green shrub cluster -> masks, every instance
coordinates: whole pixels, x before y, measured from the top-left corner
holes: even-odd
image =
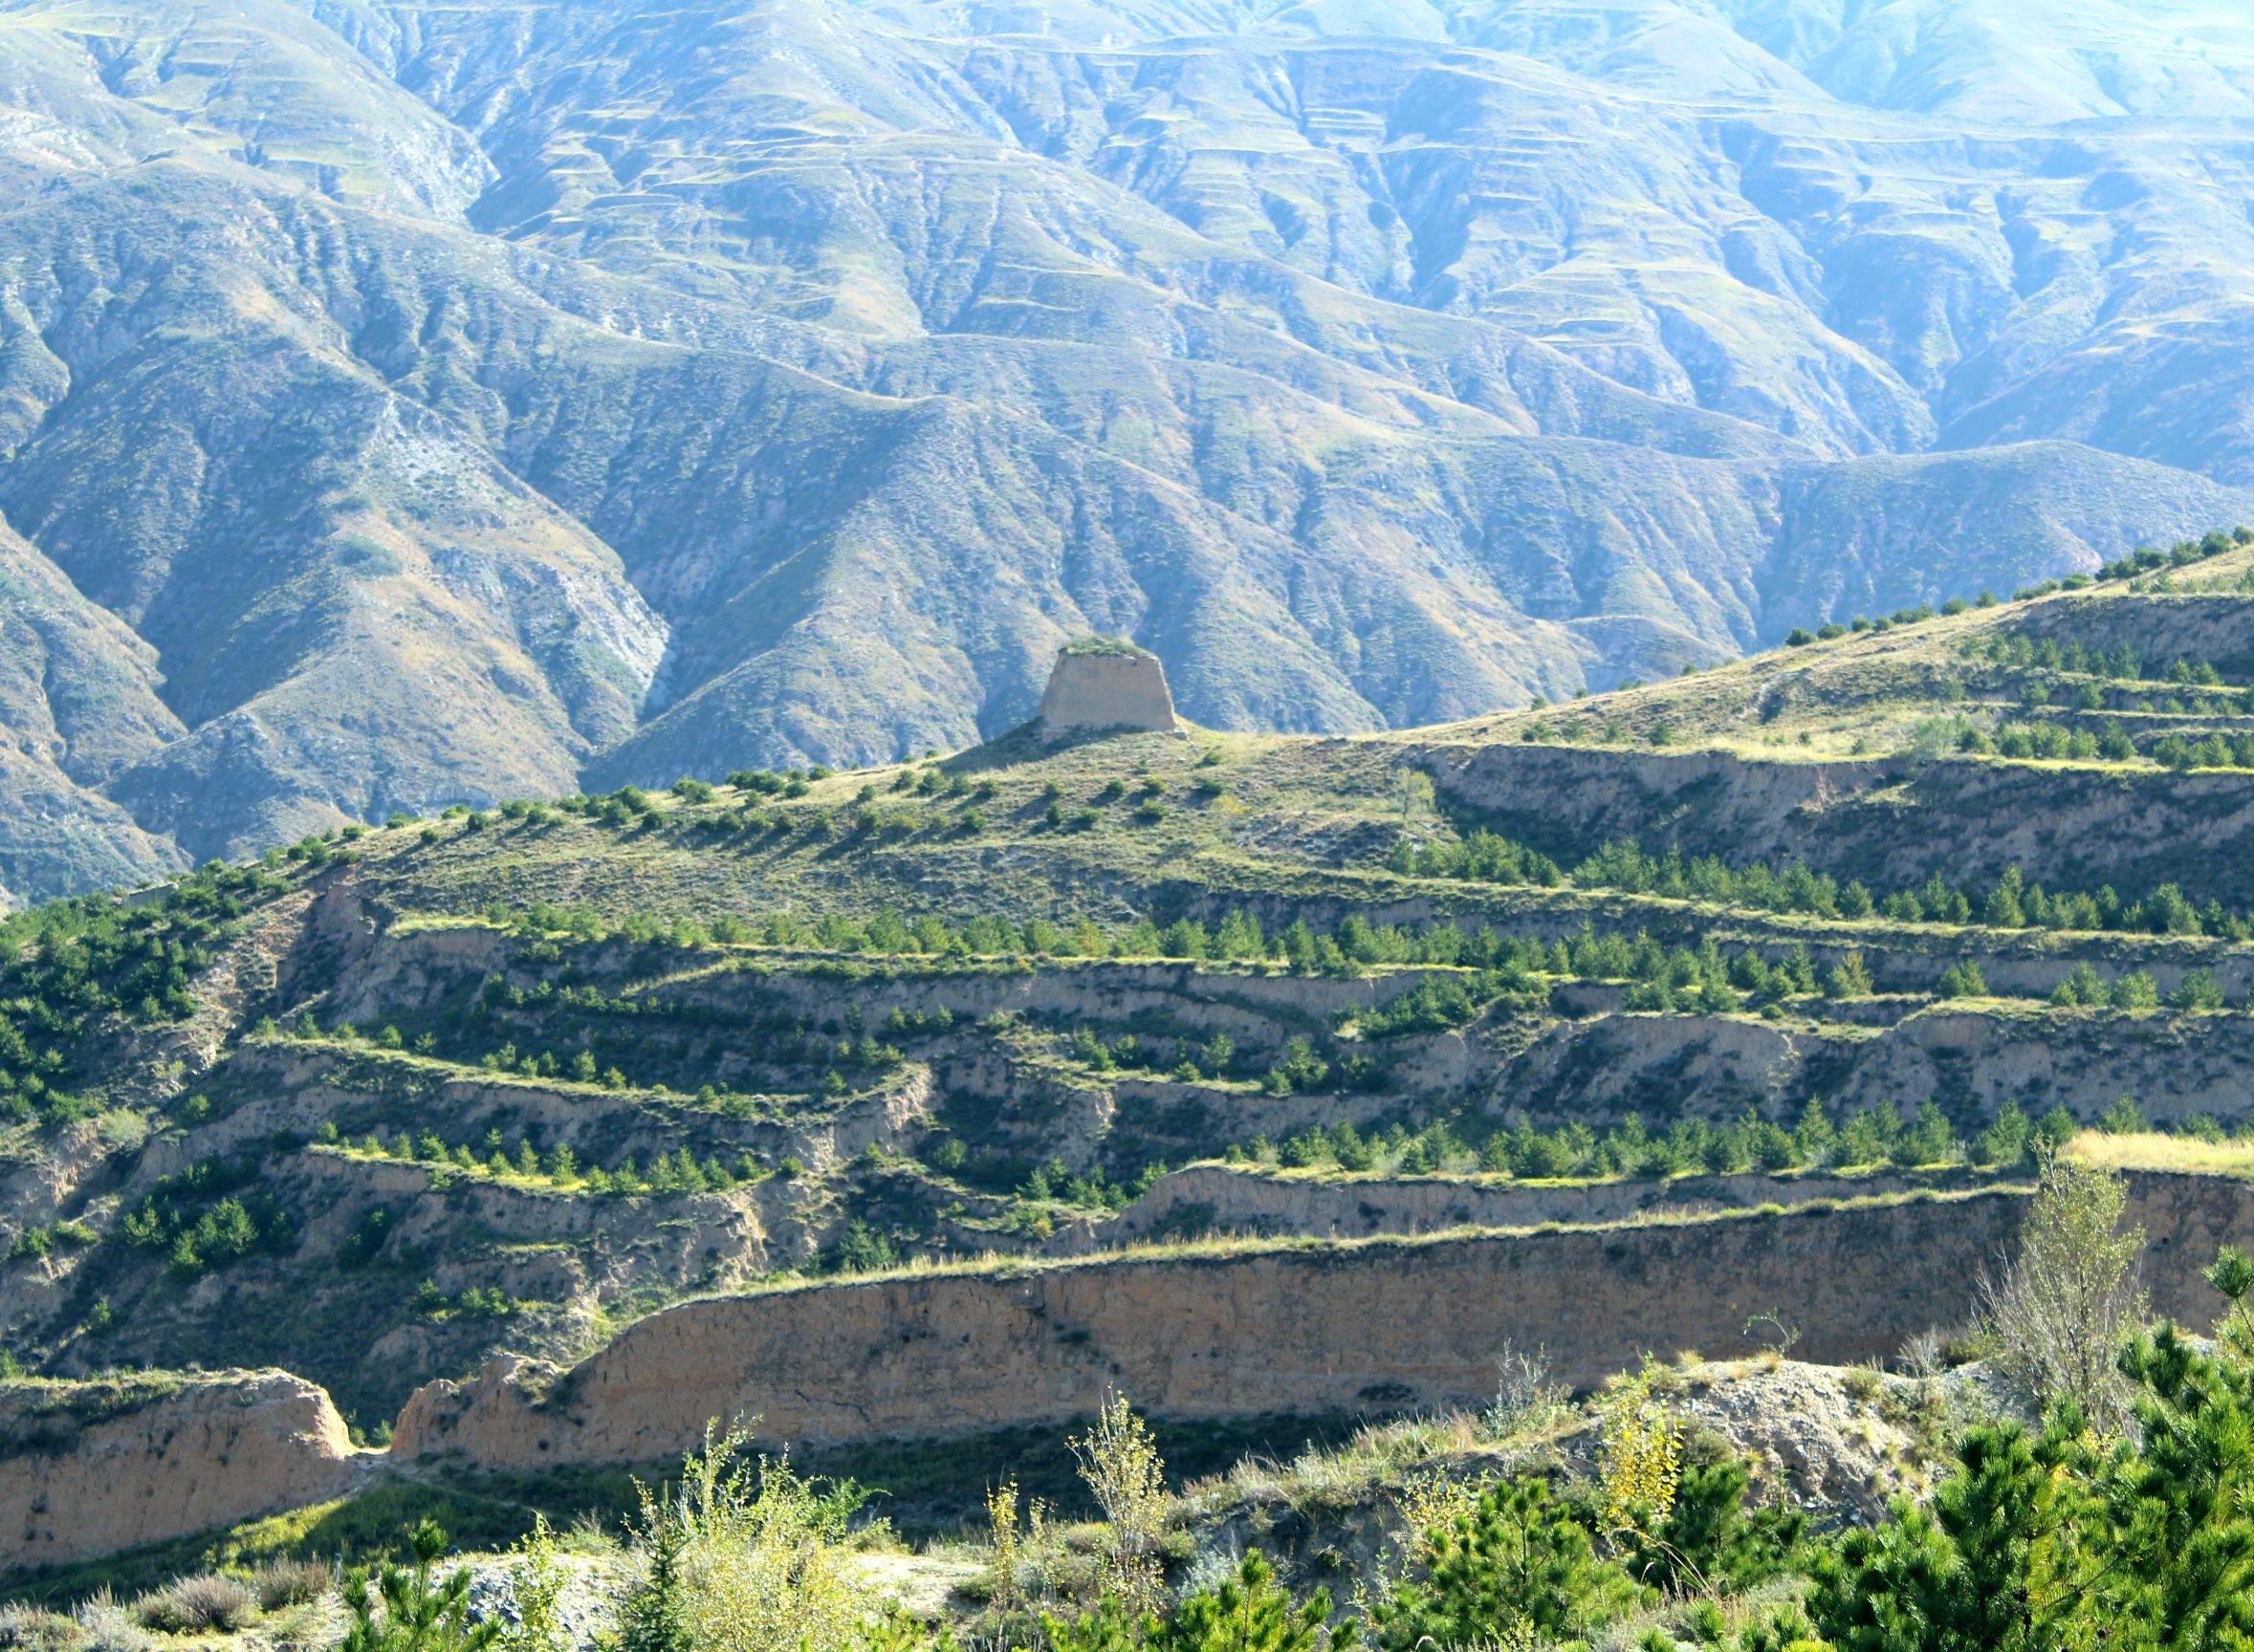
[[[1968,658],[2017,670],[2041,670],[2118,683],[2164,683],[2178,686],[2221,686],[2226,680],[2213,662],[2178,657],[2163,663],[2148,661],[2130,644],[2091,647],[2077,641],[2018,632],[1996,632],[1967,641],[1962,650]]]
[[[1028,1202],[1060,1204],[1097,1212],[1119,1210],[1150,1187],[1167,1170],[1161,1162],[1149,1164],[1135,1177],[1126,1182],[1109,1180],[1101,1164],[1081,1175],[1073,1172],[1059,1159],[1034,1168],[1018,1190],[1018,1197]]]
[[[82,1250],[95,1244],[99,1237],[93,1228],[80,1221],[66,1220],[53,1224],[29,1225],[19,1230],[7,1249],[4,1259],[9,1262],[45,1259],[58,1250]]]
[[[2139,755],[2134,740],[2117,723],[2096,730],[2070,728],[2061,722],[2006,722],[1991,736],[1973,727],[1964,727],[1956,738],[1957,750],[1971,753],[1992,753],[2019,760],[2130,762]],[[2204,736],[2169,734],[2153,743],[2150,755],[2155,763],[2174,772],[2199,769],[2254,768],[2254,734],[2235,739],[2216,731]]]
[[[195,1011],[191,984],[210,965],[215,947],[236,931],[253,903],[290,886],[289,880],[255,865],[230,867],[215,861],[153,896],[129,902],[98,895],[53,902],[0,921],[0,1120],[67,1122],[98,1109],[71,1091],[99,1023],[110,1016],[143,1025],[182,1020]]]
[[[1968,727],[1959,737],[1957,750],[1970,753],[1991,753],[2017,760],[2131,762],[2137,754],[2134,742],[2118,725],[2110,725],[2102,730],[2070,728],[2056,722],[2047,721],[2032,723],[2007,722],[1992,737]]]
[[[451,1295],[441,1291],[434,1280],[425,1279],[413,1298],[414,1311],[423,1317],[436,1322],[507,1319],[518,1315],[538,1305],[514,1296],[497,1286],[470,1287]]]
[[[1348,1012],[1352,1023],[1364,1038],[1375,1039],[1406,1034],[1442,1032],[1464,1026],[1499,999],[1510,996],[1523,1000],[1539,996],[1540,987],[1525,965],[1513,960],[1501,967],[1477,970],[1467,975],[1451,975],[1425,979],[1376,1009]]]
[[[208,1156],[186,1170],[161,1179],[142,1202],[121,1218],[119,1236],[134,1248],[165,1252],[175,1272],[188,1277],[255,1253],[287,1254],[295,1248],[295,1232],[286,1213],[270,1197],[239,1197],[234,1191],[255,1181],[255,1166],[243,1161]]]
[[[2198,769],[2254,769],[2254,733],[2234,740],[2220,731],[2201,737],[2169,735],[2155,743],[2151,755],[2163,767],[2178,772]]]

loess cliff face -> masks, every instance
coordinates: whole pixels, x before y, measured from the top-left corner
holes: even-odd
[[[1640,822],[1647,848],[1744,859],[1805,860],[1819,869],[1883,888],[1919,881],[1935,864],[1948,864],[1953,875],[1992,881],[2009,866],[2044,866],[2065,883],[2147,888],[2177,879],[2238,903],[2254,898],[2254,861],[2231,852],[2254,831],[2254,808],[2241,780],[2229,773],[2173,775],[2148,771],[2036,771],[2006,765],[1919,764],[1901,757],[1790,762],[1749,760],[1727,751],[1643,752],[1499,743],[1460,747],[1439,740],[1420,750],[1447,804],[1506,835],[1567,857]]]
[[[1652,1348],[1739,1352],[1747,1318],[1780,1309],[1805,1332],[1807,1357],[1828,1362],[1892,1358],[1913,1334],[1968,1318],[1981,1266],[2008,1252],[2024,1201],[2002,1192],[1662,1225],[1053,1267],[1010,1273],[902,1278],[694,1303],[651,1316],[574,1370],[496,1359],[469,1384],[435,1383],[417,1393],[399,1419],[392,1450],[403,1458],[453,1456],[489,1468],[655,1461],[690,1447],[711,1419],[754,1421],[764,1438],[818,1444],[1061,1422],[1093,1410],[1115,1389],[1153,1414],[1181,1418],[1410,1409],[1482,1402],[1503,1344],[1546,1347],[1562,1380],[1589,1386]],[[2200,1315],[2199,1264],[2221,1243],[2254,1239],[2254,1191],[2235,1183],[2144,1175],[2135,1179],[2132,1218],[2148,1228],[2147,1282],[2160,1313]]]
[[[766,1441],[826,1445],[1065,1424],[1120,1391],[1148,1413],[1177,1420],[1415,1410],[1484,1402],[1503,1345],[1545,1347],[1560,1380],[1588,1387],[1653,1347],[1740,1355],[1748,1318],[1774,1312],[1804,1332],[1806,1356],[1828,1363],[1891,1358],[1913,1334],[1965,1322],[1981,1271],[2008,1255],[2024,1189],[2004,1189],[1563,1230],[1109,1259],[981,1273],[908,1275],[696,1302],[651,1315],[574,1369],[501,1355],[468,1382],[436,1381],[414,1394],[397,1421],[388,1465],[408,1473],[433,1465],[541,1473],[580,1466],[654,1463],[694,1446],[711,1419],[745,1421]],[[284,1372],[265,1371],[0,1387],[0,1528],[11,1539],[0,1571],[33,1570],[175,1538],[350,1493],[383,1459],[354,1451],[327,1393]],[[2144,1280],[2156,1312],[2199,1327],[2212,1310],[2199,1267],[2222,1243],[2254,1244],[2254,1186],[2223,1178],[2136,1174],[2128,1217],[2145,1231]]]
[[[345,1424],[324,1390],[281,1371],[255,1371],[170,1379],[114,1379],[90,1382],[0,1385],[0,1573],[75,1562],[337,1497],[360,1484],[371,1458],[351,1448]]]

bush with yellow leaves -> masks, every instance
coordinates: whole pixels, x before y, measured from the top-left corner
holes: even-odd
[[[799,1476],[785,1458],[748,1457],[749,1431],[737,1426],[719,1436],[708,1425],[704,1446],[685,1457],[680,1486],[657,1490],[639,1485],[640,1510],[631,1529],[646,1576],[622,1612],[622,1652],[849,1652],[867,1639],[879,1619],[851,1561],[850,1524],[865,1496],[852,1482],[830,1484]]]
[[[1660,1375],[1649,1359],[1636,1375],[1620,1377],[1602,1402],[1599,1416],[1599,1482],[1597,1506],[1602,1531],[1616,1541],[1655,1532],[1667,1519],[1674,1507],[1682,1466],[1683,1428],[1669,1405],[1653,1391]]]

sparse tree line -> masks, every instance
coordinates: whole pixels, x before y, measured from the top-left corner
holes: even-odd
[[[939,918],[857,920],[833,914],[811,925],[786,914],[738,921],[754,945],[931,959],[1062,958],[1280,964],[1301,972],[1340,974],[1388,967],[1436,966],[1470,971],[1470,977],[1425,982],[1382,1009],[1356,1011],[1351,1020],[1365,1038],[1459,1026],[1506,994],[1537,995],[1551,979],[1633,982],[1642,989],[1629,1008],[1719,1014],[1801,994],[1853,999],[1873,991],[1868,966],[1858,951],[1821,970],[1800,943],[1772,958],[1749,947],[1726,959],[1713,942],[1668,949],[1644,933],[1597,932],[1587,919],[1573,935],[1551,943],[1440,920],[1419,925],[1374,924],[1355,913],[1322,932],[1302,919],[1272,932],[1252,912],[1231,910],[1213,927],[1187,916],[1163,925],[1149,918],[1114,932],[1084,919],[1066,924],[980,918],[957,928]],[[1608,841],[1568,874],[1548,858],[1482,829],[1455,842],[1396,844],[1388,868],[1408,875],[1540,887],[1580,887],[1824,918],[2065,932],[2254,938],[2254,924],[2213,901],[2197,906],[2172,882],[2137,902],[2125,902],[2108,885],[2094,894],[2048,891],[2010,866],[1992,886],[1931,876],[1923,886],[1876,898],[1857,880],[1844,883],[1801,862],[1733,869],[1715,857],[1684,858],[1677,847],[1654,858],[1631,840]],[[1942,970],[1934,989],[1946,997],[1981,997],[1989,992],[1978,963],[1969,961]],[[2210,972],[2195,971],[2178,1008],[2220,1008]],[[542,1003],[541,989],[488,989],[513,1006]],[[706,946],[708,930],[669,936],[676,946]],[[580,994],[596,1003],[593,989],[547,989],[547,996]],[[905,936],[910,951],[886,950]]]
[[[1365,1133],[1348,1120],[1315,1126],[1272,1143],[1265,1136],[1223,1149],[1222,1162],[1252,1166],[1400,1175],[1498,1176],[1535,1181],[1661,1179],[1685,1175],[1930,1169],[1958,1165],[2003,1171],[2027,1165],[2071,1141],[2083,1126],[2066,1107],[2056,1105],[2036,1118],[2008,1098],[1989,1120],[1966,1137],[1930,1098],[1909,1115],[1884,1102],[1843,1114],[1812,1097],[1789,1125],[1763,1118],[1755,1109],[1722,1124],[1688,1118],[1656,1131],[1635,1113],[1602,1133],[1578,1120],[1543,1130],[1521,1112],[1507,1128],[1483,1127],[1476,1120],[1437,1120],[1415,1130],[1398,1119]],[[2104,1135],[2143,1135],[2154,1129],[2135,1099],[2123,1096],[2101,1112],[2090,1127]],[[2176,1126],[2174,1135],[2214,1144],[2234,1139],[2215,1117],[2196,1114]],[[2241,1123],[2235,1141],[2254,1140],[2254,1114]]]
[[[751,1153],[739,1154],[733,1164],[711,1153],[700,1161],[685,1143],[669,1154],[652,1155],[646,1166],[628,1154],[607,1167],[583,1162],[567,1142],[540,1148],[529,1134],[507,1138],[498,1126],[490,1127],[479,1141],[449,1143],[433,1129],[367,1132],[356,1140],[345,1138],[333,1121],[324,1123],[314,1140],[329,1150],[359,1159],[390,1161],[428,1169],[437,1188],[451,1175],[585,1195],[628,1197],[694,1195],[755,1184],[777,1174],[797,1174],[797,1162],[772,1167]]]
[[[1578,1121],[1540,1130],[1521,1112],[1510,1128],[1488,1131],[1475,1145],[1445,1120],[1413,1132],[1397,1122],[1364,1136],[1347,1120],[1296,1134],[1272,1146],[1264,1137],[1223,1153],[1224,1163],[1405,1175],[1489,1175],[1534,1181],[1657,1179],[1695,1174],[1786,1173],[1811,1169],[1932,1168],[1959,1163],[2002,1169],[2022,1164],[2040,1145],[2069,1141],[2079,1127],[2063,1108],[2033,1121],[2012,1101],[1970,1142],[1961,1139],[1939,1107],[1928,1099],[1908,1122],[1893,1105],[1872,1106],[1836,1119],[1820,1098],[1810,1098],[1791,1128],[1748,1113],[1722,1124],[1688,1118],[1655,1133],[1635,1114],[1602,1134]]]
[[[2055,721],[2006,721],[1991,734],[1965,718],[1943,719],[1941,733],[1952,749],[1964,753],[1992,753],[2017,760],[2030,761],[2132,763],[2141,756],[2135,742],[2118,723],[2093,729]],[[2203,734],[2167,734],[2153,741],[2146,755],[2157,766],[2175,773],[2199,769],[2254,768],[2254,734],[2236,736],[2219,730]]]
[[[831,1100],[852,1093],[848,1073],[864,1081],[897,1073],[908,1059],[894,1038],[935,1035],[953,1026],[953,1016],[943,1009],[912,1016],[898,1011],[885,1023],[885,1039],[870,1033],[857,1003],[820,1024],[808,1016],[743,1011],[659,999],[607,994],[593,985],[542,980],[529,988],[490,977],[469,1012],[441,1017],[447,1035],[428,1027],[409,1037],[395,1022],[322,1027],[308,1013],[285,1030],[268,1016],[252,1028],[252,1037],[331,1043],[349,1049],[405,1053],[425,1059],[528,1079],[553,1080],[677,1098],[694,1107],[747,1118],[773,1111],[792,1091],[747,1092],[707,1081],[692,1093],[646,1077],[630,1077],[618,1061],[631,1061],[646,1040],[636,1033],[616,1037],[596,1027],[581,1043],[555,1044],[556,1026],[610,1019],[727,1030],[733,1049],[774,1068],[817,1069],[822,1074],[813,1092]],[[538,1048],[531,1039],[535,1030],[550,1033],[548,1048]],[[534,1017],[535,1026],[513,1031],[514,1018]]]
[[[2094,678],[2100,682],[2140,685],[2162,684],[2180,688],[2221,688],[2227,681],[2213,661],[2178,656],[2163,662],[2149,660],[2129,643],[2091,646],[2077,640],[2033,635],[2024,632],[1998,632],[1966,641],[1961,650],[1967,658],[2021,671],[2038,670],[2065,675]]]
[[[518,799],[500,804],[492,818],[462,804],[448,808],[442,817],[458,819],[465,831],[484,831],[495,820],[532,827],[553,826],[573,815],[625,832],[665,829],[689,839],[778,837],[897,839],[937,831],[957,836],[977,836],[990,824],[987,809],[1001,794],[998,781],[990,775],[973,777],[928,765],[902,769],[882,792],[872,780],[858,787],[849,808],[779,806],[807,797],[814,783],[835,772],[820,765],[799,772],[736,771],[725,782],[746,801],[717,809],[721,792],[712,783],[686,776],[665,790],[694,813],[667,813],[653,794],[631,783],[603,794],[568,796],[549,802]],[[1044,787],[1036,809],[1047,828],[1084,832],[1102,823],[1106,806],[1129,802],[1128,815],[1140,826],[1166,820],[1171,789],[1162,777],[1144,774],[1132,783],[1114,777],[1075,804],[1053,780]],[[1198,774],[1186,789],[1190,801],[1210,804],[1226,796],[1226,785],[1215,775]],[[433,845],[443,838],[436,825],[425,825],[421,840]],[[396,829],[416,823],[403,815],[388,823]],[[953,805],[952,814],[938,812],[941,804]]]
[[[2061,592],[2087,589],[2101,583],[2118,582],[2187,568],[2254,541],[2254,530],[2243,525],[2227,533],[2215,530],[2198,540],[2179,540],[2167,550],[2146,546],[2103,565],[2094,575],[2068,576],[2015,590],[2012,600],[2024,601]],[[1974,599],[1952,598],[1937,609],[1930,605],[1908,607],[1887,617],[1857,617],[1847,622],[1830,621],[1818,629],[1796,628],[1786,637],[1786,647],[1800,648],[1851,635],[1877,633],[1928,621],[1938,614],[1951,616],[1998,605],[1996,597],[1984,591]],[[2239,581],[2242,589],[2254,590],[2254,570]]]
[[[1272,1094],[1382,1089],[1386,1063],[1369,1046],[1385,1039],[1460,1028],[1496,1008],[1539,1011],[1561,983],[1621,984],[1625,1011],[1693,1015],[1781,1014],[1793,1000],[1852,1001],[1877,991],[1865,957],[1851,948],[1823,967],[1803,943],[1769,954],[1752,946],[1726,953],[1714,940],[1670,947],[1644,932],[1598,931],[1589,920],[1554,943],[1438,922],[1419,926],[1376,924],[1351,914],[1326,936],[1297,921],[1278,938],[1264,938],[1257,918],[1238,912],[1224,919],[1215,937],[1194,920],[1141,924],[1135,941],[1161,961],[1210,961],[1225,947],[1333,973],[1413,967],[1444,967],[1377,1006],[1339,1011],[1330,1049],[1298,1033],[1265,1062],[1243,1053],[1226,1034],[1205,1039],[1127,1033],[1109,1040],[1085,1024],[1058,1035],[1058,1054],[1088,1073],[1200,1082],[1257,1082]],[[907,1061],[903,1043],[953,1032],[958,1019],[943,1006],[921,1013],[895,1008],[876,1036],[854,1003],[826,1024],[620,997],[624,1012],[645,1015],[674,1011],[764,1039],[762,1060],[826,1067],[821,1089],[832,1098],[850,1093],[846,1072],[883,1076]],[[2085,960],[2066,968],[2047,993],[2023,994],[2063,1009],[2220,1011],[2228,1004],[2211,969],[2189,969],[2167,993],[2148,970],[2126,971],[2109,980]],[[514,1036],[492,1047],[490,1033],[474,1061],[482,1069],[532,1078],[665,1092],[664,1085],[635,1084],[590,1048],[520,1048]],[[612,1004],[596,987],[542,981],[528,989],[494,977],[480,1002],[515,1011],[570,1012]],[[290,1034],[466,1063],[470,1057],[443,1057],[435,1032],[407,1039],[395,1025],[323,1029],[306,1018]],[[2056,902],[2011,871],[1982,899],[1981,920],[1992,926],[2024,927],[2056,915]],[[1942,967],[1929,990],[1943,1000],[1998,997],[1977,959]],[[773,1100],[706,1084],[687,1099],[699,1108],[748,1115]],[[2186,904],[2170,909],[2165,889],[2153,905],[2178,933],[2198,933],[2205,921]],[[1889,898],[1903,918],[1922,909],[1920,896]],[[1927,898],[1970,903],[1961,890],[1927,890]],[[984,1030],[998,1036],[1014,1019],[1002,1015]],[[256,1032],[278,1037],[282,1030],[262,1022]]]
[[[1543,888],[1576,887],[1849,921],[1882,917],[1898,922],[1956,926],[2037,927],[2062,931],[2206,935],[2237,942],[2254,938],[2254,924],[2213,901],[2196,905],[2176,883],[2164,884],[2141,901],[2125,900],[2108,884],[2094,893],[2046,891],[2013,866],[1991,887],[1967,880],[1953,884],[1936,871],[1921,887],[1877,896],[1857,879],[1844,882],[1795,860],[1780,868],[1757,861],[1735,869],[1716,856],[1685,858],[1677,845],[1655,857],[1630,838],[1606,842],[1568,872],[1548,857],[1484,829],[1476,829],[1458,840],[1419,843],[1403,838],[1390,851],[1387,867],[1397,874]]]

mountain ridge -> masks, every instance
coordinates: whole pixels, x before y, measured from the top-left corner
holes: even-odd
[[[2061,73],[2075,106],[2030,115],[1979,50],[1917,35],[1959,69],[1881,74],[1899,7],[1785,24],[1762,6],[1623,6],[1597,45],[1546,8],[716,6],[627,16],[603,7],[501,11],[140,0],[89,13],[26,0],[0,12],[16,118],[0,150],[0,517],[80,608],[121,691],[117,730],[82,727],[59,767],[36,695],[3,702],[19,819],[0,832],[0,882],[17,900],[90,887],[358,817],[757,764],[864,763],[974,743],[1029,716],[1049,653],[1083,630],[1130,632],[1163,656],[1187,715],[1214,727],[1346,731],[1440,721],[1711,663],[1827,619],[2024,582],[2254,514],[2248,228],[2215,207],[2254,166],[2243,109],[2254,75],[2185,8],[2068,7],[2035,60],[2144,54],[2112,93]],[[35,677],[44,643],[11,627],[5,664]]]

